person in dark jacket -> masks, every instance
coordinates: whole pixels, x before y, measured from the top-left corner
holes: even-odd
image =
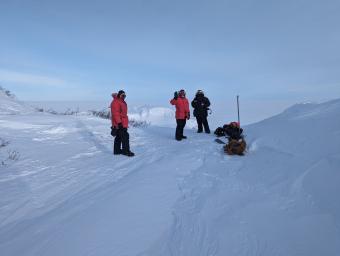
[[[126,95],[124,91],[120,90],[117,95],[113,94],[113,100],[111,104],[112,127],[117,130],[116,136],[114,142],[114,154],[117,155],[122,154],[130,157],[134,156],[134,153],[130,151],[129,139],[128,126],[129,121],[127,113],[128,111],[127,104],[125,101]]]
[[[194,99],[191,103],[191,104],[194,109],[193,114],[196,118],[198,126],[198,133],[202,133],[203,131],[203,126],[206,133],[210,133],[210,130],[207,118],[210,104],[210,102],[208,98],[204,96],[204,92],[202,90],[198,90]]]

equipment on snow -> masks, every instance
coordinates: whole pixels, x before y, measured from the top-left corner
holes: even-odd
[[[219,144],[224,144],[225,146],[226,143],[222,141],[222,140],[217,138],[216,140],[215,138],[215,142],[217,142]]]
[[[226,136],[231,139],[238,140],[242,138],[243,138],[242,132],[243,134],[243,129],[241,128],[240,127],[237,122],[232,122],[228,124],[223,126],[223,128],[225,135]]]
[[[232,139],[231,138],[225,146],[224,145],[224,150],[227,154],[232,155],[244,155],[244,151],[246,150],[246,145],[247,147],[245,140],[242,138],[238,140]]]
[[[225,132],[223,128],[222,127],[218,127],[214,132],[214,134],[218,137],[220,137],[225,136]]]
[[[237,104],[238,118],[238,124],[240,127],[240,119],[239,106],[239,95],[237,95]]]
[[[237,96],[237,108],[238,122],[230,122],[229,124],[225,124],[223,127],[219,127],[215,130],[214,134],[218,137],[226,136],[228,140],[228,143],[224,143],[222,140],[218,139],[214,140],[218,143],[221,144],[227,144],[222,148],[224,148],[224,152],[225,152],[230,155],[243,155],[247,145],[243,135],[243,130],[240,126],[240,122],[239,101],[239,96]]]

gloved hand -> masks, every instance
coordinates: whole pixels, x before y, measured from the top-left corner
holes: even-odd
[[[191,119],[190,118],[190,112],[188,112],[187,115],[187,120]]]
[[[111,127],[111,134],[114,138],[115,137],[117,133],[117,129],[115,127]]]
[[[122,123],[119,123],[118,125],[118,129],[123,129],[123,127]]]
[[[178,91],[174,92],[174,99],[176,99],[177,101],[178,97],[178,92],[176,92]]]

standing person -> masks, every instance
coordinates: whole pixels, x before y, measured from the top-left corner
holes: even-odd
[[[176,130],[176,136],[175,136],[177,141],[181,141],[182,139],[186,139],[187,137],[183,135],[184,128],[186,124],[186,120],[190,120],[190,114],[189,103],[186,97],[186,95],[185,90],[182,89],[178,92],[174,92],[174,98],[169,102],[173,105],[175,105],[176,109],[176,121],[177,125]]]
[[[198,127],[198,133],[202,133],[203,131],[203,126],[206,133],[210,134],[210,130],[209,125],[207,120],[209,105],[210,107],[210,102],[208,98],[204,96],[204,92],[202,90],[198,90],[194,99],[191,103],[191,104],[194,109],[193,115],[195,116],[197,121]]]
[[[114,142],[114,154],[117,155],[122,154],[130,157],[134,156],[134,153],[130,151],[129,138],[129,133],[127,132],[128,128],[128,122],[129,124],[127,112],[128,112],[127,104],[125,101],[126,95],[124,91],[120,90],[117,95],[113,94],[112,93],[113,99],[111,106],[112,126],[117,129],[116,136]]]

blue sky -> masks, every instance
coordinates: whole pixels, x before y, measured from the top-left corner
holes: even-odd
[[[0,84],[11,90],[22,100],[107,100],[113,90],[126,89],[129,101],[159,104],[168,100],[176,89],[185,88],[191,97],[197,89],[202,89],[216,101],[233,98],[237,93],[247,100],[295,101],[322,100],[340,97],[340,1],[293,0],[281,1],[258,0],[230,1],[166,1],[162,0],[114,1],[34,1],[0,0]]]

